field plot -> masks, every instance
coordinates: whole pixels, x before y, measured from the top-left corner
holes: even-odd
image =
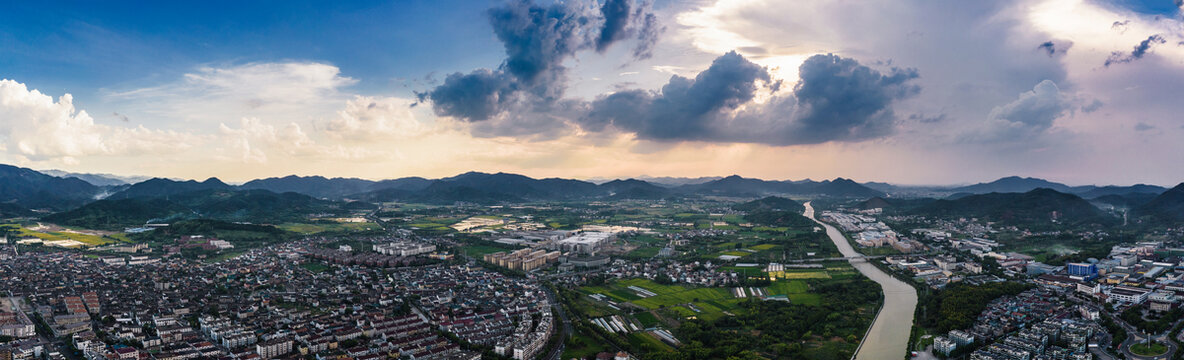
[[[831,277],[826,270],[802,269],[788,269],[783,271],[769,272],[768,274],[771,279],[829,279]]]
[[[338,223],[322,222],[316,223],[286,223],[278,225],[277,227],[284,230],[304,234],[314,234],[328,232],[345,232],[368,231],[382,228],[377,224],[372,222],[342,222]]]
[[[678,285],[662,285],[646,279],[627,279],[603,286],[591,286],[580,288],[584,292],[590,294],[600,294],[608,297],[618,302],[626,302],[650,310],[656,309],[681,307],[687,310],[686,314],[691,315],[703,313],[717,313],[721,312],[720,306],[731,309],[736,306],[736,302],[727,288],[690,288]],[[701,311],[692,311],[690,307],[697,307]],[[707,303],[709,301],[717,302],[715,304]]]
[[[75,241],[86,246],[96,246],[108,244],[116,242],[116,239],[126,239],[122,234],[103,231],[78,230],[40,223],[33,225],[4,224],[4,226],[16,228],[16,235],[20,238],[36,238],[46,242],[59,242],[69,240]],[[112,236],[117,234],[120,236]]]

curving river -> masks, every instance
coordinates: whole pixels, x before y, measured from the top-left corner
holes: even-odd
[[[918,300],[917,292],[913,287],[895,278],[864,260],[850,260],[851,265],[864,275],[881,286],[885,297],[883,306],[880,311],[855,356],[855,360],[901,360],[908,352],[908,342]],[[854,257],[861,256],[835,227],[816,220],[811,203],[806,202],[804,215],[824,227],[828,235],[844,257]]]

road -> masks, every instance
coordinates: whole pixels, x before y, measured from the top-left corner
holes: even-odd
[[[1136,328],[1115,316],[1115,321],[1127,331],[1128,335],[1127,339],[1120,345],[1119,351],[1129,359],[1170,359],[1177,350],[1177,346],[1174,342],[1169,340],[1168,331],[1157,335],[1149,335],[1141,332]],[[1130,351],[1131,346],[1145,341],[1149,336],[1152,341],[1166,345],[1168,349],[1166,353],[1156,356],[1140,356],[1135,354]]]
[[[858,360],[899,360],[905,357],[908,352],[908,343],[914,319],[914,314],[918,301],[916,289],[884,272],[872,264],[862,260],[851,259],[849,263],[864,275],[881,286],[884,294],[884,304],[860,345],[854,358]],[[821,225],[844,257],[863,257],[864,255],[856,251],[836,228],[815,219],[813,206],[807,201],[804,215]]]
[[[573,334],[573,329],[570,320],[558,298],[549,287],[543,286],[549,300],[553,305],[553,309],[557,314],[559,319],[562,324],[559,343],[554,348],[551,353],[545,356],[544,359],[553,360],[561,360],[561,356],[565,348],[566,339]]]

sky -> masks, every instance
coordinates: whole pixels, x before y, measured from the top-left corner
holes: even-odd
[[[1014,175],[1040,177],[1075,185],[1148,183],[1171,186],[1184,180],[1184,20],[1180,0],[1020,0],[935,2],[918,0],[568,0],[421,0],[322,2],[292,0],[249,2],[15,2],[0,10],[0,162],[36,169],[200,179],[214,177],[233,182],[292,174],[384,179],[408,176],[442,177],[470,171],[518,173],[534,177],[623,178],[646,175],[687,177],[739,175],[769,179],[828,179],[838,177],[903,184],[964,184]]]

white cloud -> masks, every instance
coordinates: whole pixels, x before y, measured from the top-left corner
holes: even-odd
[[[175,120],[180,119],[209,124],[214,124],[245,116],[265,118],[302,119],[313,120],[316,116],[329,114],[342,102],[351,97],[341,89],[355,84],[358,80],[341,75],[339,68],[330,64],[314,62],[274,62],[221,66],[203,66],[183,75],[175,81],[156,86],[108,93],[106,98],[122,112],[134,117]]]
[[[5,152],[23,161],[57,161],[68,164],[78,163],[80,157],[95,155],[141,155],[170,153],[190,148],[193,142],[199,142],[203,139],[169,131],[152,130],[143,126],[133,127],[119,127],[99,124],[85,111],[75,109],[72,96],[68,93],[62,96],[55,102],[53,98],[36,90],[29,90],[26,85],[12,80],[0,80],[0,120],[0,135]]]
[[[1045,80],[1034,86],[1032,90],[1020,94],[1017,99],[1007,104],[995,107],[990,113],[985,128],[971,135],[977,140],[986,141],[1015,142],[1028,141],[1043,134],[1054,126],[1056,120],[1071,110],[1072,104],[1071,98],[1063,93],[1052,80]]]
[[[269,154],[276,154],[289,161],[296,159],[364,161],[386,158],[397,157],[397,153],[371,150],[363,147],[319,143],[313,140],[297,123],[291,122],[279,127],[266,123],[257,118],[242,118],[237,128],[229,126],[224,123],[219,125],[219,131],[223,138],[225,144],[234,156],[224,158],[241,161],[245,163],[269,163]]]
[[[185,83],[199,91],[206,96],[242,98],[259,101],[261,106],[274,102],[294,103],[319,100],[337,93],[337,89],[357,83],[353,78],[340,76],[340,69],[333,65],[311,62],[290,62],[286,63],[254,63],[224,68],[206,67],[200,68],[197,72],[184,75]]]
[[[377,97],[357,96],[346,102],[345,108],[337,112],[337,116],[331,119],[325,127],[325,131],[329,136],[337,139],[356,140],[368,140],[402,138],[420,135],[427,131],[427,127],[419,122],[412,111],[413,100],[390,97],[381,98]]]

